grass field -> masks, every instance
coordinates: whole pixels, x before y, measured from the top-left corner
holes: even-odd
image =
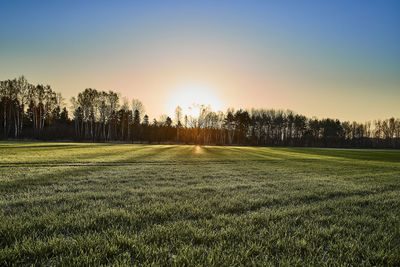
[[[400,265],[400,151],[281,148],[167,146],[55,143],[24,143],[0,142],[0,265],[96,265],[127,264],[230,266],[245,265]]]

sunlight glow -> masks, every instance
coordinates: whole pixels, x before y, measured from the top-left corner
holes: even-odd
[[[197,145],[194,147],[194,153],[197,154],[202,154],[203,152],[203,148],[202,150],[201,146]]]
[[[175,107],[180,106],[182,109],[183,116],[186,115],[194,117],[198,116],[200,111],[201,105],[210,106],[213,111],[223,110],[223,105],[220,99],[216,93],[212,90],[206,87],[200,86],[185,86],[180,88],[171,94],[168,101],[168,110],[170,115],[174,116]]]

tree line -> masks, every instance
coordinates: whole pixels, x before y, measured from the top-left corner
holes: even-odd
[[[208,106],[198,106],[199,114],[195,116],[183,114],[181,107],[177,106],[173,118],[165,115],[151,121],[145,113],[144,106],[139,99],[129,100],[112,91],[104,92],[89,87],[71,99],[71,116],[69,113],[63,98],[48,85],[38,84],[32,86],[23,75],[16,79],[0,81],[0,122],[2,127],[0,138],[11,139],[70,140],[76,141],[150,143],[172,143],[214,145],[290,146],[329,147],[386,148],[400,148],[400,119],[392,118],[363,123],[342,121],[335,119],[323,119],[311,118],[286,110],[264,109],[239,110],[229,109],[225,112],[215,112]]]

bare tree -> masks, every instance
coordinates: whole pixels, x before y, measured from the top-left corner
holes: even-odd
[[[179,106],[177,106],[175,110],[175,119],[174,117],[176,128],[177,128],[177,132],[176,141],[180,142],[180,135],[179,137],[180,131],[180,129],[182,126],[181,122],[182,118],[182,108]]]

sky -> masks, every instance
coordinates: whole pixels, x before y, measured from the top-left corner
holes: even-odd
[[[264,108],[287,109],[312,117],[362,121],[400,116],[400,1],[379,0],[327,1],[252,0],[176,1],[163,0],[157,1],[24,1],[1,1],[0,46],[0,80],[14,78],[24,74],[31,83],[50,84],[54,90],[61,92],[67,101],[86,88],[95,88],[99,90],[113,90],[130,99],[140,99],[145,106],[147,114],[152,118],[165,114],[171,115],[177,102],[184,107],[193,103],[210,104],[213,109],[240,108]]]

